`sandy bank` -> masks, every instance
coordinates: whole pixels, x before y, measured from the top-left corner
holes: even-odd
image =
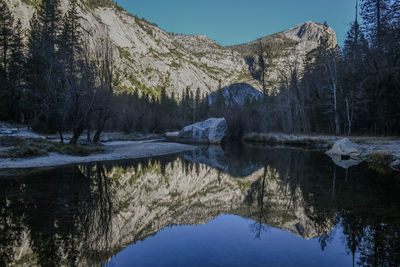
[[[28,168],[56,166],[80,163],[85,163],[101,161],[108,161],[140,158],[164,155],[177,153],[194,149],[196,148],[195,146],[173,143],[146,141],[118,141],[114,142],[109,142],[104,144],[106,151],[105,153],[91,155],[84,157],[65,155],[54,153],[50,153],[46,156],[24,159],[0,159],[0,169]]]

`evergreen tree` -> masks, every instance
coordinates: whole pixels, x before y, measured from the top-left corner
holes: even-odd
[[[56,51],[56,47],[61,25],[60,20],[61,22],[61,12],[59,6],[59,0],[42,0],[41,4],[38,11],[38,18],[40,22],[41,26],[41,49],[42,55],[51,58],[49,59],[54,59]]]
[[[8,90],[7,81],[5,76],[5,72],[0,64],[0,119],[3,120],[9,119],[8,118],[8,113],[7,96]]]
[[[194,101],[194,121],[197,121],[199,117],[201,117],[200,105],[201,103],[201,95],[200,88],[197,88]]]
[[[390,18],[390,6],[391,8],[390,0],[362,0],[362,13],[363,19],[369,34],[370,39],[372,40],[374,45],[378,48],[382,48],[384,44],[385,36],[388,29],[388,25],[390,21],[389,16]]]
[[[10,95],[9,70],[9,58],[11,42],[13,30],[12,26],[13,24],[13,18],[9,9],[7,5],[4,0],[0,0],[0,119],[9,119],[9,105]]]
[[[0,50],[1,54],[0,56],[2,69],[4,73],[2,75],[7,76],[8,65],[9,61],[8,56],[9,58],[10,41],[12,36],[13,30],[13,25],[14,21],[11,12],[8,7],[4,0],[0,0]]]
[[[20,122],[21,118],[21,110],[20,101],[22,97],[23,89],[24,72],[25,60],[25,48],[23,40],[22,25],[21,21],[18,19],[11,42],[11,48],[9,72],[10,90],[10,106],[9,110],[10,116],[14,121]]]
[[[28,106],[31,110],[26,112],[30,114],[30,122],[34,127],[49,131],[58,131],[62,140],[61,132],[64,125],[63,118],[65,115],[65,99],[64,84],[62,72],[63,67],[58,60],[57,54],[57,41],[59,36],[60,18],[59,0],[43,0],[37,12],[33,17],[31,21],[31,27],[29,35],[29,50],[26,70],[28,90],[28,101],[32,104]]]
[[[225,98],[223,93],[223,89],[222,88],[216,92],[215,101],[212,105],[212,115],[216,117],[223,117],[225,112],[225,107],[226,103],[225,102]]]
[[[34,13],[30,23],[30,29],[28,33],[28,41],[26,65],[24,69],[25,71],[25,77],[27,88],[27,92],[23,99],[24,113],[28,123],[33,127],[38,123],[39,117],[43,118],[44,114],[41,113],[42,105],[42,97],[45,93],[44,75],[45,71],[45,63],[44,58],[40,55],[41,45],[41,31],[42,33],[41,26],[37,13]]]
[[[78,14],[77,5],[77,0],[69,0],[69,9],[62,21],[63,24],[60,37],[58,41],[59,45],[59,54],[63,61],[66,66],[67,70],[72,73],[76,67],[76,58],[79,53],[81,49],[81,43],[80,18]]]

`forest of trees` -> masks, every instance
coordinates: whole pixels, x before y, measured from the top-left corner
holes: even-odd
[[[199,89],[188,88],[178,95],[167,96],[164,88],[158,98],[135,93],[114,95],[116,85],[112,45],[106,29],[95,40],[81,29],[78,8],[78,0],[70,0],[69,10],[64,14],[60,11],[59,0],[43,0],[30,22],[30,29],[26,32],[22,29],[21,22],[14,19],[4,0],[0,0],[0,120],[11,121],[28,124],[35,131],[58,133],[63,142],[65,132],[73,133],[70,143],[75,144],[85,132],[89,141],[98,142],[103,130],[115,130],[128,132],[139,131],[160,133],[170,130],[177,130],[185,125],[211,117],[225,117],[228,122],[230,136],[237,138],[248,132],[323,133],[341,135],[361,134],[390,135],[400,134],[400,83],[399,79],[400,55],[400,5],[398,0],[363,0],[357,5],[356,18],[349,30],[343,47],[333,47],[326,23],[318,48],[310,52],[305,59],[305,70],[301,71],[298,63],[288,62],[280,72],[280,91],[271,94],[265,80],[270,64],[268,47],[260,47],[259,61],[262,72],[260,79],[264,94],[263,98],[252,102],[247,98],[244,105],[226,106],[221,90],[217,91],[216,101],[210,104],[207,97],[201,94]],[[113,1],[93,1],[87,2],[93,5],[108,4]],[[358,13],[362,15],[362,23],[359,23]]]
[[[30,22],[30,29],[25,37],[23,33],[20,20],[15,22],[10,11],[4,1],[0,0],[1,33],[0,96],[0,119],[28,123],[34,130],[46,132],[57,132],[63,142],[63,133],[70,130],[73,134],[70,144],[76,144],[79,137],[85,129],[93,129],[95,133],[92,140],[97,143],[109,117],[113,92],[113,56],[110,41],[106,32],[96,42],[94,48],[89,46],[89,39],[81,31],[78,13],[77,0],[70,0],[70,6],[65,15],[61,14],[58,0],[43,0]]]
[[[278,95],[267,97],[267,114],[260,113],[260,118],[265,117],[266,130],[273,131],[282,131],[292,133],[323,133],[349,135],[353,134],[395,135],[400,133],[400,13],[400,2],[396,0],[361,0],[356,6],[356,17],[349,30],[343,47],[334,47],[329,38],[326,22],[324,34],[321,38],[319,47],[309,53],[305,59],[305,68],[304,73],[299,73],[299,66],[294,63],[288,63],[285,70],[281,70],[281,87]],[[261,55],[263,62],[267,62],[268,53],[264,51]],[[362,23],[359,23],[359,12],[362,17]]]

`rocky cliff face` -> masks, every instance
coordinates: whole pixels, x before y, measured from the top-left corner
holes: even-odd
[[[255,74],[256,60],[252,52],[259,41],[231,47],[223,47],[205,36],[195,35],[188,36],[171,34],[162,30],[155,25],[130,14],[114,4],[95,8],[86,4],[83,1],[79,3],[83,29],[88,35],[93,44],[97,37],[107,31],[113,42],[115,54],[116,77],[118,81],[118,91],[124,91],[131,92],[137,89],[140,92],[155,96],[159,94],[162,87],[166,88],[169,94],[173,93],[179,98],[183,90],[189,87],[194,91],[199,87],[203,95],[207,95],[219,89],[239,82],[248,84],[260,91],[260,85]],[[302,59],[306,53],[317,46],[323,27],[310,21],[289,30],[262,39],[266,42],[285,42],[285,49],[276,57],[276,65],[271,73],[271,81],[278,80],[277,71],[284,68],[286,63],[298,61],[302,64]],[[5,0],[16,17],[21,20],[25,28],[29,28],[29,22],[36,8],[31,4],[36,1],[16,0]],[[60,0],[63,11],[68,9],[68,0]],[[333,42],[336,42],[335,33],[330,29]],[[289,56],[283,52],[291,50]],[[277,87],[276,82],[269,86]]]
[[[266,60],[267,67],[266,68],[266,85],[269,91],[279,90],[282,80],[290,76],[290,70],[297,69],[300,78],[304,67],[304,61],[307,53],[317,48],[324,33],[324,26],[310,21],[292,28],[248,43],[231,46],[230,48],[241,53],[246,60],[253,78],[260,79],[259,55],[260,43],[265,51],[268,48],[270,60]],[[329,42],[332,48],[337,46],[337,40],[336,35],[333,29],[328,27],[327,32],[330,38]]]

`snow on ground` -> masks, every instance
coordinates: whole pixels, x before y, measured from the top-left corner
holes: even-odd
[[[193,146],[175,143],[157,142],[165,139],[155,139],[160,136],[152,134],[143,134],[137,133],[133,134],[111,133],[104,133],[102,140],[107,142],[103,143],[105,149],[105,153],[91,155],[83,157],[50,153],[46,156],[42,156],[31,158],[24,158],[14,159],[8,158],[4,159],[0,158],[0,169],[46,167],[100,161],[108,161],[158,156],[168,154],[173,154],[197,148]],[[57,142],[57,135],[45,136],[34,133],[25,126],[0,122],[0,137],[10,136],[22,138],[35,138],[50,139]],[[150,139],[152,140],[134,141],[129,141],[129,139]],[[66,140],[71,137],[70,133],[65,135]],[[8,149],[4,147],[0,147],[0,151]],[[121,141],[109,141],[111,140],[123,140]]]
[[[110,142],[104,144],[106,152],[102,154],[96,154],[84,157],[65,155],[54,153],[49,153],[49,155],[25,159],[0,159],[0,169],[30,168],[39,167],[46,167],[63,165],[94,162],[101,161],[112,161],[117,160],[141,158],[157,156],[169,154],[173,154],[185,151],[196,149],[195,146],[173,143],[146,141],[119,141],[117,142]]]
[[[20,126],[12,124],[0,122],[0,137],[7,136],[11,136],[25,138],[46,138],[42,136],[32,132],[33,131],[28,130],[27,126]]]

